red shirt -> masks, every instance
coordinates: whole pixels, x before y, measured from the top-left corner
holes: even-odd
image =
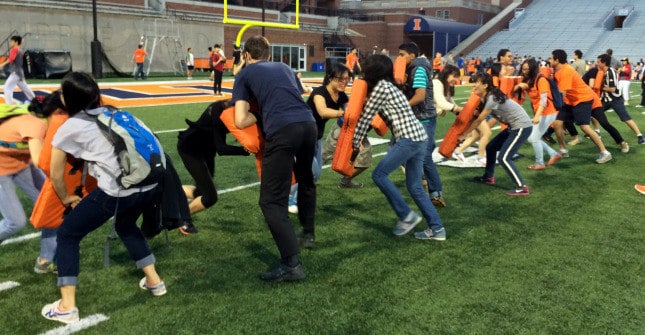
[[[222,58],[219,52],[213,52],[211,59],[214,66],[214,69],[219,72],[223,72],[224,67],[224,63],[223,61],[218,63],[218,61]]]

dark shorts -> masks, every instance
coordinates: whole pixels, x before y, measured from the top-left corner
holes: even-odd
[[[187,66],[188,70],[194,70],[194,66],[189,66],[191,65]]]
[[[589,125],[591,119],[592,101],[586,101],[573,106],[565,104],[561,111],[559,111],[556,120],[567,122],[573,122],[577,125]]]

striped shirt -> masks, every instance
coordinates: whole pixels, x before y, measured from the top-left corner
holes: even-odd
[[[426,141],[428,138],[423,126],[415,116],[406,98],[401,91],[390,82],[385,80],[381,80],[377,84],[369,96],[356,128],[353,140],[353,147],[358,148],[369,130],[371,121],[377,113],[381,116],[391,131],[396,142],[403,137],[414,141]]]

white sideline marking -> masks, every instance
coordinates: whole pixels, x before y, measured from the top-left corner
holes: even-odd
[[[21,236],[4,240],[0,245],[4,245],[8,244],[17,243],[27,240],[33,239],[38,237],[42,234],[40,232],[36,232],[34,233],[28,234]]]
[[[156,134],[165,133],[177,132],[181,131],[186,130],[186,128],[181,128],[183,129],[173,129],[167,130],[153,131],[153,133],[158,133]]]
[[[11,281],[6,281],[8,282],[4,282],[0,283],[0,291],[3,291],[11,289],[21,285],[17,282]]]
[[[88,328],[96,325],[101,322],[109,320],[109,317],[102,314],[96,314],[80,319],[78,322],[50,330],[44,333],[41,333],[41,335],[63,335],[68,334],[75,333]]]

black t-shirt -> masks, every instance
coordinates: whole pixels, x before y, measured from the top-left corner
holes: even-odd
[[[323,119],[317,111],[315,105],[314,101],[314,97],[317,95],[324,97],[326,106],[329,108],[338,110],[344,107],[344,105],[349,101],[347,94],[344,92],[339,92],[338,100],[334,101],[325,86],[321,86],[314,89],[307,100],[307,104],[310,108],[316,121],[318,133],[317,139],[321,139],[323,136],[325,125],[328,119]]]
[[[588,85],[589,85],[590,79],[595,79],[597,75],[598,71],[598,69],[594,67],[595,68],[590,68],[582,77],[583,81]]]
[[[233,53],[233,62],[235,65],[239,65],[241,58],[241,51],[239,50],[235,50]]]

